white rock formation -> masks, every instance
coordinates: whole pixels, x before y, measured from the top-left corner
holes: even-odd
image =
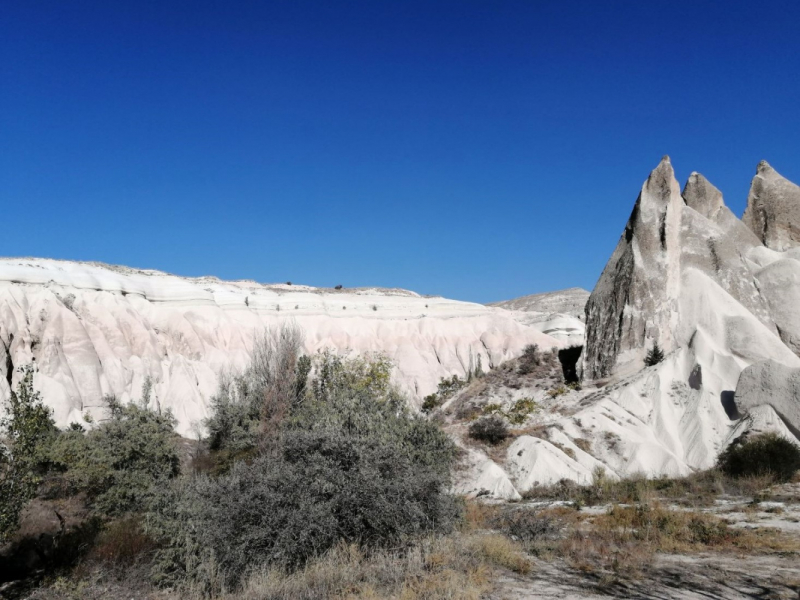
[[[583,373],[588,380],[605,377],[613,373],[625,375],[640,369],[649,346],[657,342],[667,351],[674,349],[673,332],[677,327],[680,266],[675,258],[680,252],[681,214],[685,205],[668,156],[664,158],[644,184],[622,236],[587,303],[586,312],[586,344]]]
[[[264,285],[249,281],[226,282],[210,277],[191,279],[161,273],[105,265],[40,259],[0,259],[0,361],[6,376],[0,378],[0,397],[6,398],[18,375],[14,368],[34,361],[38,366],[35,384],[53,410],[56,421],[61,427],[99,410],[105,394],[113,394],[123,401],[139,399],[146,376],[154,382],[154,402],[173,411],[185,436],[207,416],[208,398],[215,392],[219,371],[225,367],[241,368],[247,363],[254,335],[266,328],[291,320],[304,329],[309,354],[326,347],[355,353],[383,352],[396,363],[396,380],[415,400],[433,391],[441,377],[464,374],[481,359],[484,369],[519,354],[526,344],[535,343],[543,347],[561,346],[561,342],[513,318],[509,311],[398,290],[372,289],[334,290],[295,285]]]
[[[747,411],[760,407],[767,406],[771,407],[786,426],[794,435],[800,438],[800,368],[791,368],[774,361],[768,360],[748,367],[742,372],[736,389],[735,398],[737,408],[741,411]]]
[[[657,343],[668,352],[680,348],[699,325],[698,319],[715,310],[706,296],[722,296],[723,305],[740,305],[747,332],[753,329],[749,317],[753,317],[765,327],[758,344],[774,346],[774,335],[795,348],[800,338],[800,322],[796,300],[800,300],[800,289],[794,281],[800,280],[800,264],[793,255],[778,253],[765,248],[754,234],[725,207],[721,193],[696,172],[692,174],[681,195],[669,159],[665,157],[646,182],[623,235],[587,304],[586,349],[584,356],[584,376],[589,379],[612,376],[623,377],[641,369],[647,350]],[[730,339],[737,337],[736,324],[731,322],[726,336]],[[751,191],[751,198],[775,198],[775,194],[758,194]],[[705,277],[691,276],[691,285],[685,283],[688,272],[700,273]],[[774,212],[771,218],[783,223],[780,212]],[[686,298],[700,299],[686,304]],[[756,188],[763,179],[758,175]]]
[[[466,450],[466,456],[463,461],[464,467],[454,487],[455,492],[472,498],[481,497],[508,500],[518,500],[522,497],[510,480],[508,475],[503,469],[481,452],[471,448]]]
[[[665,157],[645,182],[625,230],[587,303],[583,374],[588,390],[568,393],[568,399],[529,422],[545,439],[522,435],[511,446],[502,466],[519,492],[564,478],[584,484],[599,465],[612,477],[636,474],[677,476],[713,466],[720,451],[745,432],[775,431],[800,444],[800,267],[800,190],[761,162],[750,193],[744,224],[724,205],[722,194],[698,173],[692,173],[681,195],[669,158]],[[645,354],[656,342],[668,353],[661,363],[645,368]],[[548,400],[534,390],[513,390],[517,394],[529,394],[544,406]]]

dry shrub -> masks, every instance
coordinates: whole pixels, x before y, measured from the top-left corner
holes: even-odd
[[[469,436],[473,439],[493,445],[497,445],[509,437],[508,427],[504,419],[496,415],[491,415],[482,418],[472,423],[469,428]]]
[[[529,542],[541,539],[555,537],[560,531],[562,527],[560,520],[550,513],[522,508],[506,512],[499,520],[499,524],[503,531],[515,539],[525,542]]]
[[[463,521],[463,529],[468,532],[474,531],[487,528],[498,519],[500,508],[496,505],[483,503],[476,501],[467,501],[464,506]]]
[[[592,445],[591,441],[585,438],[577,438],[573,440],[573,441],[578,448],[587,453],[591,454]]]
[[[650,479],[642,474],[634,474],[623,479],[614,481],[600,471],[596,472],[592,484],[583,486],[569,480],[563,480],[550,486],[541,486],[529,489],[522,496],[527,499],[552,499],[570,501],[582,506],[588,506],[607,503],[621,503],[625,504],[645,502],[661,499],[687,506],[700,507],[713,505],[716,498],[723,496],[763,497],[774,480],[768,475],[733,478],[726,475],[717,469],[711,469],[680,478],[662,478]],[[536,435],[530,431],[527,435]]]
[[[140,559],[147,557],[155,548],[155,542],[143,531],[140,518],[130,517],[110,523],[98,536],[94,546],[89,554],[89,559],[115,565],[128,566]]]

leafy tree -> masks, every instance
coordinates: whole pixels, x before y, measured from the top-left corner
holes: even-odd
[[[19,369],[23,375],[18,384],[16,392],[12,390],[5,408],[7,413],[0,421],[0,432],[2,439],[0,446],[0,542],[5,541],[18,526],[20,513],[29,500],[33,498],[41,481],[43,453],[57,431],[53,422],[51,409],[45,406],[40,393],[34,390],[33,383],[34,367],[26,366]]]
[[[646,366],[652,366],[664,361],[665,355],[658,342],[655,342],[652,349],[648,352],[644,361]]]

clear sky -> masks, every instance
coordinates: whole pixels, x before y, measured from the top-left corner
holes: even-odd
[[[593,287],[620,234],[644,179],[665,153],[670,155],[681,183],[696,169],[722,190],[729,206],[740,216],[758,160],[766,159],[783,175],[800,183],[800,2],[451,1],[159,1],[45,2],[4,2],[0,18],[0,255],[95,260],[194,276],[205,275],[330,286],[388,286],[482,302],[572,286]]]

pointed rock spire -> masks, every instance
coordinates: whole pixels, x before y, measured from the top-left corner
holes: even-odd
[[[713,220],[719,211],[724,205],[722,193],[703,176],[699,173],[693,172],[688,179],[683,191],[683,197],[687,205],[705,217]]]
[[[586,306],[586,342],[583,365],[584,378],[594,379],[631,372],[641,367],[646,352],[656,341],[667,351],[672,349],[672,319],[680,283],[680,239],[681,212],[685,205],[669,157],[665,156],[645,181],[625,229]]]
[[[783,251],[800,245],[800,187],[784,178],[765,161],[761,161],[757,168],[757,173],[752,182],[747,205],[742,220],[769,249]]]

